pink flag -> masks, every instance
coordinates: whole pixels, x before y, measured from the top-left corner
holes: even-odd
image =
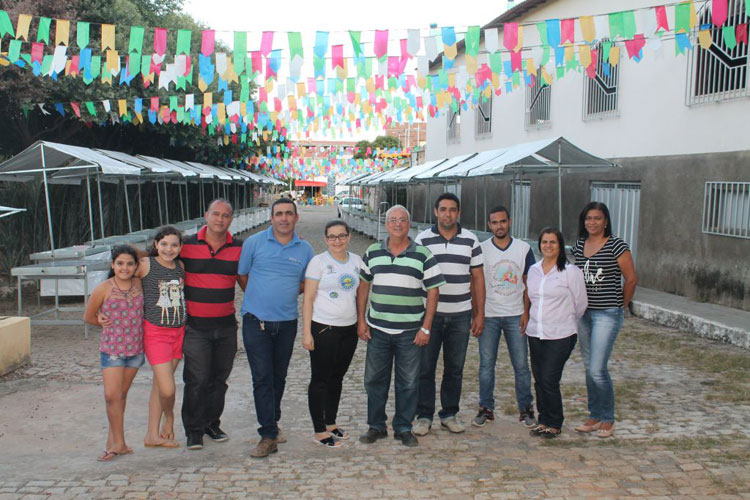
[[[159,107],[159,96],[155,96],[150,98],[150,110],[155,112],[158,111]]]
[[[388,30],[376,30],[375,34],[374,45],[374,53],[376,58],[380,59],[387,54],[388,44]]]
[[[313,78],[308,77],[308,83],[307,87],[308,93],[317,93],[317,89],[316,80]]]
[[[209,56],[214,53],[215,39],[215,30],[204,30],[202,33],[201,54],[205,56]]]
[[[665,31],[669,31],[669,27],[668,22],[666,8],[665,6],[658,6],[654,8],[657,22],[656,32],[661,28]]]
[[[258,101],[261,102],[267,102],[267,92],[265,88],[266,87],[260,86],[258,89],[259,92],[258,97]]]
[[[251,60],[252,72],[260,74],[262,71],[262,57],[261,52],[257,51],[251,51]]]
[[[748,27],[747,23],[743,23],[736,26],[736,40],[737,44],[742,43],[748,44]]]
[[[416,99],[417,105],[417,109],[422,109],[423,107],[423,98],[420,96],[419,95]]]
[[[722,26],[726,22],[728,15],[728,9],[727,0],[712,0],[712,15],[713,23],[717,26]]]
[[[406,39],[401,39],[400,42],[401,54],[401,58],[403,59],[407,59],[412,56],[408,53],[408,49],[407,44],[408,40]]]
[[[522,55],[521,51],[516,52],[510,51],[511,61],[511,67],[513,72],[522,70]]]
[[[503,30],[503,43],[504,47],[513,53],[518,43],[518,23],[505,23]]]
[[[628,54],[629,58],[632,59],[639,55],[646,42],[643,34],[636,34],[632,40],[625,40],[625,44]]]
[[[260,52],[264,55],[262,56],[268,57],[268,56],[272,50],[274,32],[270,31],[266,31],[262,33],[262,38]]]
[[[75,114],[78,118],[81,118],[80,109],[79,104],[75,102],[70,102],[70,105],[73,110]]]
[[[40,42],[33,42],[31,49],[31,59],[32,63],[34,62],[38,62],[41,64],[43,58],[43,54],[44,44]]]
[[[342,68],[344,67],[343,52],[343,45],[334,45],[331,47],[332,51],[332,58],[331,60],[332,64],[332,68],[335,69],[338,67]]]
[[[575,30],[574,25],[574,19],[563,19],[561,22],[561,45],[567,42],[574,43],[575,39],[575,35],[574,34]]]
[[[166,53],[167,45],[167,28],[154,28],[154,49],[155,53],[159,55],[163,55]]]
[[[385,91],[384,77],[383,75],[375,75],[375,84],[377,90],[378,88]]]
[[[399,58],[391,55],[388,59],[387,65],[388,77],[394,77],[398,78],[400,74],[399,69]]]
[[[71,57],[71,61],[69,69],[69,74],[72,75],[77,75],[79,71],[79,55],[74,55],[72,56]]]

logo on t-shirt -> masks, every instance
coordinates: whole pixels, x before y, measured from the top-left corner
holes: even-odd
[[[515,263],[509,260],[501,260],[493,266],[491,274],[491,280],[490,285],[497,294],[504,295],[511,295],[517,292],[521,278],[519,270]]]
[[[329,293],[329,297],[333,299],[339,298],[337,297],[339,296],[338,292],[334,291],[332,291]]]
[[[355,277],[351,274],[347,273],[342,273],[339,279],[339,284],[342,289],[346,291],[353,289],[355,285],[356,281]]]

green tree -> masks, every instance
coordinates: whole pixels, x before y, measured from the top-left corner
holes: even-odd
[[[372,148],[400,148],[400,142],[398,138],[391,136],[384,135],[382,136],[378,136],[372,143]]]

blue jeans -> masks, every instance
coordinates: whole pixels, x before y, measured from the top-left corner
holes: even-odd
[[[435,412],[436,368],[442,345],[444,366],[440,392],[441,406],[438,416],[442,419],[454,416],[458,413],[462,387],[462,378],[471,325],[471,311],[457,315],[446,315],[436,314],[433,320],[429,342],[421,351],[419,383],[419,396],[417,412],[417,417],[432,420]]]
[[[387,416],[385,410],[390,386],[391,374],[395,359],[395,391],[396,409],[392,423],[394,433],[410,432],[417,407],[418,383],[421,348],[413,343],[418,330],[412,330],[397,334],[389,334],[371,327],[371,338],[367,345],[364,384],[368,399],[368,427],[385,432]]]
[[[588,398],[588,407],[591,419],[607,422],[613,422],[615,418],[615,398],[613,384],[607,366],[614,344],[623,322],[623,308],[610,308],[608,309],[588,309],[578,323],[578,333],[583,361],[585,369]]]
[[[520,316],[493,317],[486,318],[483,331],[478,340],[480,358],[479,371],[479,386],[480,406],[494,411],[495,368],[497,357],[499,341],[502,333],[505,332],[505,338],[512,366],[514,371],[516,400],[519,411],[524,411],[532,407],[533,399],[531,392],[531,376],[528,359],[528,347],[526,337],[521,334],[520,327]]]
[[[278,422],[281,416],[281,400],[283,395],[287,373],[297,331],[297,320],[275,322],[265,321],[261,330],[261,322],[253,314],[244,314],[243,319],[243,340],[252,376],[254,400],[257,418],[260,427],[258,431],[261,436],[275,439],[278,434]]]

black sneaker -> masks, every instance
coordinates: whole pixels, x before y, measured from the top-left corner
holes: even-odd
[[[359,442],[366,444],[371,444],[380,439],[384,438],[388,436],[387,430],[380,430],[369,428],[367,432],[359,437]]]
[[[394,439],[401,440],[402,444],[408,447],[414,447],[418,446],[418,441],[412,432],[408,431],[407,432],[397,433],[394,434]]]
[[[226,442],[229,438],[228,434],[221,430],[219,426],[215,424],[212,424],[207,427],[204,432],[215,442]]]
[[[472,425],[479,427],[484,426],[487,421],[494,421],[494,415],[493,410],[487,408],[481,407],[476,417],[472,421]]]
[[[187,437],[187,449],[192,450],[199,450],[203,448],[203,437],[202,433],[198,432],[190,432]]]
[[[522,422],[527,428],[531,428],[537,426],[537,422],[534,416],[534,412],[533,408],[528,408],[525,410],[520,412],[519,418],[519,422]]]

